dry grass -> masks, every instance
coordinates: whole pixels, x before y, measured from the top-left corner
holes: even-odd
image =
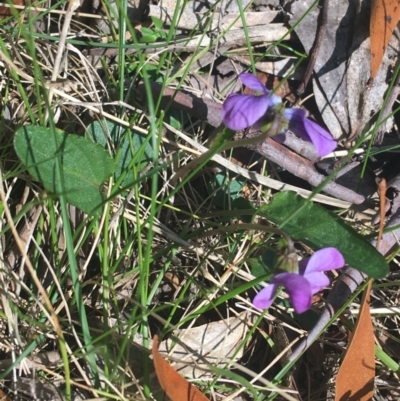
[[[52,11],[43,2],[35,9],[25,8],[0,24],[1,156],[1,206],[0,279],[1,295],[0,377],[10,400],[39,398],[49,400],[107,399],[126,400],[163,399],[149,356],[152,335],[159,332],[166,338],[175,339],[186,354],[177,354],[166,341],[163,346],[180,369],[196,366],[184,372],[213,399],[234,400],[255,399],[332,400],[332,387],[339,359],[348,340],[342,322],[335,322],[288,374],[287,353],[306,333],[316,314],[312,314],[300,326],[283,292],[278,303],[262,314],[252,306],[255,276],[250,261],[275,246],[277,237],[265,233],[266,220],[258,220],[259,230],[231,230],[246,221],[250,207],[241,206],[235,210],[229,193],[231,182],[241,181],[240,197],[255,206],[269,202],[274,191],[283,189],[279,170],[252,154],[239,151],[213,155],[196,165],[216,131],[207,123],[185,113],[183,122],[160,110],[158,97],[138,102],[134,89],[139,81],[149,82],[158,79],[163,85],[197,95],[205,94],[221,104],[235,81],[233,73],[238,64],[231,59],[230,79],[213,86],[214,66],[224,40],[201,47],[192,44],[205,34],[195,27],[188,31],[179,27],[177,14],[169,26],[163,25],[168,39],[156,39],[162,44],[138,43],[145,26],[158,33],[147,17],[133,29],[125,15],[119,32],[100,14],[78,12],[79,2],[59,3]],[[109,198],[98,218],[89,217],[73,206],[69,206],[66,221],[62,202],[30,178],[14,152],[12,138],[18,128],[27,124],[52,125],[69,133],[83,135],[92,122],[105,120],[121,126],[119,142],[106,141],[110,154],[116,154],[128,129],[151,136],[149,142],[156,151],[156,159],[143,168],[140,160],[133,160],[128,170],[133,180],[126,188],[117,187],[113,178],[103,186]],[[377,338],[388,356],[398,359],[397,284],[395,272],[374,291],[373,315]],[[392,400],[398,390],[397,375],[382,364],[376,381],[378,398]],[[206,329],[212,323],[224,342],[206,355],[201,351],[209,340]],[[319,194],[314,199],[346,210],[348,203]],[[243,30],[244,42],[239,52],[258,51]],[[205,60],[208,54],[213,56],[208,67],[198,70],[195,62]],[[216,173],[226,173],[226,183],[216,185]],[[203,337],[198,343],[189,338],[197,328]],[[113,10],[106,1],[102,11],[112,19]],[[176,43],[176,34],[190,42],[186,47]],[[219,26],[222,39],[233,28]],[[348,316],[351,321],[358,303],[355,299]],[[305,255],[311,250],[298,243],[299,252]],[[322,297],[315,302],[314,310],[318,311],[323,305]],[[213,8],[209,14],[218,22],[218,8]],[[92,54],[106,49],[114,51],[102,56]],[[295,188],[296,184],[285,183],[284,189]],[[130,48],[119,47],[117,42],[130,44]],[[71,269],[75,269],[78,283],[74,281]],[[196,87],[198,81],[208,84]]]

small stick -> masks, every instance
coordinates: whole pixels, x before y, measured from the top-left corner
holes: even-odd
[[[329,0],[323,0],[323,4],[319,16],[319,26],[315,40],[315,41],[309,55],[310,59],[303,79],[296,92],[299,95],[303,94],[311,78],[322,41],[326,29],[329,3]]]

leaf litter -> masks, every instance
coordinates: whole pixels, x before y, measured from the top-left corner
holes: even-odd
[[[290,389],[277,388],[287,373],[277,362],[285,355],[299,355],[298,341],[306,331],[327,321],[321,307],[326,296],[336,311],[365,279],[364,275],[350,269],[335,282],[333,292],[316,294],[310,314],[301,319],[293,315],[284,293],[278,296],[279,302],[256,324],[258,314],[249,301],[255,294],[252,286],[236,293],[235,289],[255,279],[247,263],[248,255],[264,255],[266,248],[275,248],[274,240],[266,240],[255,232],[244,235],[186,236],[187,232],[208,232],[208,224],[241,223],[243,207],[236,209],[238,200],[257,206],[270,201],[271,192],[291,188],[306,196],[326,178],[316,155],[288,134],[281,144],[269,138],[263,143],[253,147],[234,149],[234,163],[229,164],[228,155],[202,169],[173,195],[168,185],[168,174],[184,166],[200,154],[194,146],[165,125],[160,132],[163,137],[159,163],[167,165],[160,176],[161,194],[167,195],[172,209],[161,210],[154,222],[154,250],[149,285],[155,287],[148,304],[150,332],[171,331],[172,337],[159,344],[180,372],[208,394],[223,399],[253,399],[248,382],[266,399],[277,395],[283,399],[334,399],[333,385],[338,367],[337,360],[348,343],[340,323],[332,321],[319,342],[311,329],[309,336],[317,347],[299,360],[299,368],[292,370]],[[304,74],[304,63],[299,65],[299,55],[312,49],[318,28],[319,6],[307,12],[313,2],[300,0],[281,6],[274,2],[187,2],[184,6],[173,1],[147,5],[143,2],[128,3],[128,14],[139,38],[155,38],[155,45],[132,46],[125,51],[128,70],[140,51],[148,62],[152,93],[167,114],[171,107],[183,111],[189,118],[174,122],[176,129],[200,144],[210,146],[221,122],[221,104],[227,95],[242,91],[238,76],[252,64],[269,90],[280,90],[287,107],[300,104],[307,95],[314,98],[303,105],[343,146],[373,128],[382,107],[389,116],[393,105],[384,103],[396,71],[398,31],[391,37],[372,86],[368,84],[370,72],[369,4],[329,0],[327,28],[316,61],[313,79],[302,99],[296,97],[296,87]],[[139,331],[140,323],[129,326],[122,315],[134,316],[141,275],[136,267],[141,256],[135,249],[142,243],[126,233],[147,230],[149,186],[144,168],[129,156],[114,178],[134,187],[133,191],[114,194],[112,198],[117,211],[109,234],[114,242],[106,259],[112,267],[112,304],[106,296],[108,287],[101,284],[99,262],[105,255],[98,252],[99,237],[94,231],[79,244],[81,279],[85,284],[84,301],[93,314],[89,320],[94,339],[99,335],[97,359],[116,372],[124,365],[124,372],[114,383],[132,381],[128,396],[148,399],[145,366],[152,342],[141,341],[141,360],[136,351],[127,359],[125,343],[133,344],[130,330]],[[67,83],[57,84],[54,120],[60,130],[81,134],[101,116],[113,117],[125,128],[127,121],[119,117],[121,107],[142,136],[148,129],[147,87],[128,71],[125,85],[113,87],[121,67],[121,50],[113,42],[119,26],[112,14],[119,8],[112,2],[93,15],[91,41],[113,45],[108,48],[68,44],[60,74]],[[24,181],[24,199],[15,183],[7,180],[8,193],[17,199],[15,214],[24,208],[32,209],[20,223],[20,234],[33,257],[38,254],[39,275],[47,287],[52,265],[58,266],[64,292],[74,290],[67,273],[65,239],[59,226],[53,226],[54,209],[44,202],[44,221],[37,218],[32,226],[29,217],[43,215],[35,203],[41,182]],[[35,103],[32,72],[28,65],[21,62],[31,56],[21,42],[5,42],[7,51],[0,54],[2,79],[9,77],[11,68],[27,81],[10,86],[5,103],[3,123],[11,132],[37,113],[43,105]],[[324,188],[328,196],[319,194],[315,199],[343,209],[342,214],[359,232],[374,232],[371,217],[377,208],[370,194],[359,195],[357,182],[350,187],[334,182]],[[229,207],[222,212],[213,204],[214,194],[203,194],[212,174],[217,174],[239,164],[234,174],[247,174],[247,188],[241,199],[226,197]],[[369,177],[384,176],[393,179],[393,198],[397,196],[396,178],[399,173],[389,154],[372,155],[360,146],[361,156],[352,155],[352,161],[366,166]],[[389,308],[397,303],[395,276],[394,270],[372,290],[371,314],[377,305]],[[396,400],[396,369],[385,367],[375,377],[375,396]],[[26,284],[22,257],[9,246],[13,237],[6,233],[5,260],[10,261],[17,287]],[[399,337],[396,314],[373,318],[374,329],[379,328],[379,337],[397,342]],[[49,80],[57,48],[45,38],[36,42],[44,76]],[[75,399],[93,396],[101,388],[119,399],[127,399],[117,390],[99,385],[80,369],[87,388],[74,393]],[[22,317],[28,311],[37,320],[30,326],[41,331],[39,302],[29,307],[17,298],[12,301]],[[382,145],[392,144],[396,115],[380,123]],[[118,143],[124,144],[123,152],[135,146],[129,134],[121,129],[122,139],[106,138],[119,152]],[[396,242],[396,231],[384,235],[382,255],[388,255]],[[72,349],[79,350],[79,336],[67,312],[65,330],[77,340]],[[289,342],[283,348],[273,334],[273,325],[284,329]],[[74,229],[90,222],[75,209]],[[363,221],[346,208],[354,204],[362,205]],[[78,37],[82,28],[76,16],[68,29]],[[329,167],[338,174],[343,156],[339,153]],[[395,201],[387,216],[395,227],[397,207]],[[304,238],[298,251],[307,256],[310,251]],[[351,318],[357,311],[355,298],[346,313]],[[236,135],[238,141],[258,134],[250,131]],[[24,298],[35,297],[33,288],[24,287]],[[37,338],[24,327],[20,325],[24,338]],[[207,365],[225,369],[225,374],[217,375]],[[394,355],[385,339],[381,345],[388,355]],[[165,35],[172,28],[174,39],[164,44]],[[149,17],[159,18],[163,24],[160,30]],[[172,245],[179,244],[170,255],[162,253]],[[135,165],[128,180],[124,180],[121,171],[128,172]],[[223,303],[218,303],[230,290],[234,294]],[[43,247],[36,244],[37,238],[47,238]],[[175,158],[178,147],[185,154],[183,158]],[[48,18],[54,30],[57,16]],[[124,87],[123,101],[115,93]],[[146,169],[152,167],[152,154],[146,162]],[[267,169],[270,181],[260,180]],[[231,210],[235,217],[220,218]],[[47,29],[45,24],[37,24],[37,30]],[[101,6],[92,3],[89,13]],[[120,222],[125,229],[113,232]],[[83,357],[77,363],[89,366]],[[141,370],[135,371],[134,364],[143,365]],[[198,354],[193,361],[190,348]],[[173,347],[174,337],[182,342]],[[256,154],[267,156],[267,163]],[[166,53],[177,57],[163,58]],[[7,357],[11,351],[4,347]]]
[[[381,67],[371,87],[367,86],[370,75],[370,53],[369,20],[371,12],[367,2],[358,3],[338,0],[329,0],[327,28],[316,62],[313,89],[317,106],[323,120],[334,138],[340,138],[344,136],[347,140],[357,138],[372,122],[371,118],[376,118],[384,103],[384,96],[389,85],[388,77],[392,74],[398,45],[398,40],[394,34],[383,58]],[[312,1],[295,1],[290,9],[294,16],[289,22],[293,26],[304,16],[301,24],[294,28],[307,52],[309,52],[313,44],[314,36],[309,32],[316,32],[319,9],[315,7],[305,15],[313,3]],[[390,131],[393,126],[393,121],[391,117],[385,124],[385,130]]]

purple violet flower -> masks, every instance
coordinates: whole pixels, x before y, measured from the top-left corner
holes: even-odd
[[[256,296],[253,301],[253,305],[260,309],[267,309],[272,303],[279,287],[283,286],[288,294],[292,304],[296,313],[301,314],[311,307],[312,296],[330,284],[330,280],[323,272],[344,267],[345,263],[343,256],[336,248],[331,247],[322,249],[314,253],[310,258],[304,259],[299,262],[299,269],[298,273],[291,273],[287,272],[276,274],[271,280],[269,285],[261,290]]]
[[[244,73],[239,76],[240,80],[249,88],[262,94],[258,96],[254,95],[231,94],[224,102],[222,110],[222,118],[225,125],[232,130],[240,130],[252,126],[265,115],[269,107],[272,107],[281,102],[281,99],[267,90],[260,80],[251,73]]]
[[[273,108],[277,105],[282,103],[281,99],[265,88],[261,81],[251,73],[244,73],[238,76],[242,82],[249,88],[261,93],[261,95],[252,95],[232,94],[225,100],[222,110],[222,118],[225,125],[232,130],[240,130],[252,126],[259,127],[269,108]],[[288,122],[288,129],[301,138],[312,143],[315,147],[319,156],[323,157],[332,152],[337,146],[337,142],[332,138],[331,134],[315,122],[307,118],[304,109],[284,109],[283,116]]]

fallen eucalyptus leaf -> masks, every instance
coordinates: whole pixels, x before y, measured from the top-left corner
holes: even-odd
[[[152,351],[154,364],[157,377],[162,388],[172,401],[208,401],[208,398],[196,387],[190,383],[169,364],[163,357],[159,351],[157,346],[158,340],[158,335],[155,335],[153,339],[153,344]]]

